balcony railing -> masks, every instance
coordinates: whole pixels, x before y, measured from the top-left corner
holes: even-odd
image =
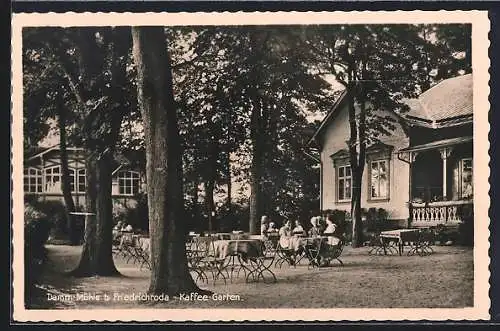
[[[455,226],[463,221],[464,213],[464,206],[468,206],[472,207],[473,201],[471,200],[461,200],[459,201],[443,201],[424,203],[416,203],[414,202],[410,203],[410,224],[412,227],[435,226],[439,225],[450,226]]]

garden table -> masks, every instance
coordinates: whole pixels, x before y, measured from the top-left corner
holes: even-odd
[[[269,269],[275,256],[270,257],[266,256],[264,250],[264,244],[262,240],[258,239],[233,239],[229,240],[220,240],[214,241],[215,256],[225,259],[226,261],[224,268],[231,268],[231,276],[236,269],[239,273],[242,269],[246,276],[247,283],[251,277],[258,281],[260,277],[264,278],[263,273],[266,272],[270,273],[275,281],[276,278],[273,272]]]
[[[398,246],[398,252],[401,257],[404,249],[404,242],[418,242],[419,238],[419,229],[396,229],[398,230],[385,231],[381,232],[379,237],[383,248],[384,255],[387,255],[387,247],[390,243],[395,241]]]
[[[257,239],[232,239],[228,240],[216,240],[214,243],[215,254],[220,257],[223,258],[234,255],[242,255],[248,257],[257,257],[261,255],[263,250],[261,240]]]

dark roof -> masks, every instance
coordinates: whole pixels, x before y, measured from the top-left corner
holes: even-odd
[[[403,115],[410,121],[415,120],[419,122],[423,125],[427,124],[434,127],[449,120],[460,118],[467,119],[471,119],[473,112],[473,83],[472,73],[444,80],[423,93],[417,99],[407,99],[405,101],[411,109]]]
[[[473,140],[473,136],[466,136],[462,137],[459,137],[435,141],[428,143],[423,144],[414,146],[412,146],[399,150],[399,152],[420,151],[435,149],[442,147],[457,145],[469,142]]]
[[[444,80],[423,93],[418,98],[403,100],[411,109],[402,115],[404,119],[415,124],[433,128],[459,124],[472,119],[473,109],[473,83],[472,74],[468,74]],[[321,133],[326,126],[334,119],[337,112],[345,98],[347,93],[345,90],[334,104],[331,110],[325,117],[311,139],[308,141],[309,146]]]

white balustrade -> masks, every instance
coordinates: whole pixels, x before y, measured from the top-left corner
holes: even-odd
[[[473,204],[469,201],[445,201],[443,202],[438,202],[430,203],[426,205],[422,204],[412,204],[411,214],[413,226],[434,226],[439,224],[448,225],[455,225],[461,222],[461,216],[459,210],[459,205],[468,204]]]

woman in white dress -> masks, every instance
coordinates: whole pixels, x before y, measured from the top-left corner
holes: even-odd
[[[336,235],[337,226],[336,225],[333,221],[331,216],[329,214],[326,218],[326,227],[323,233],[323,235],[328,236],[328,244],[331,245],[337,245],[341,241],[340,240]]]
[[[284,225],[280,228],[279,233],[280,238],[279,241],[281,247],[286,249],[291,248],[291,240],[292,234],[291,223],[290,221],[286,221]]]
[[[301,224],[299,220],[296,220],[295,222],[295,226],[292,231],[292,234],[296,236],[303,236],[305,235],[305,231]]]

